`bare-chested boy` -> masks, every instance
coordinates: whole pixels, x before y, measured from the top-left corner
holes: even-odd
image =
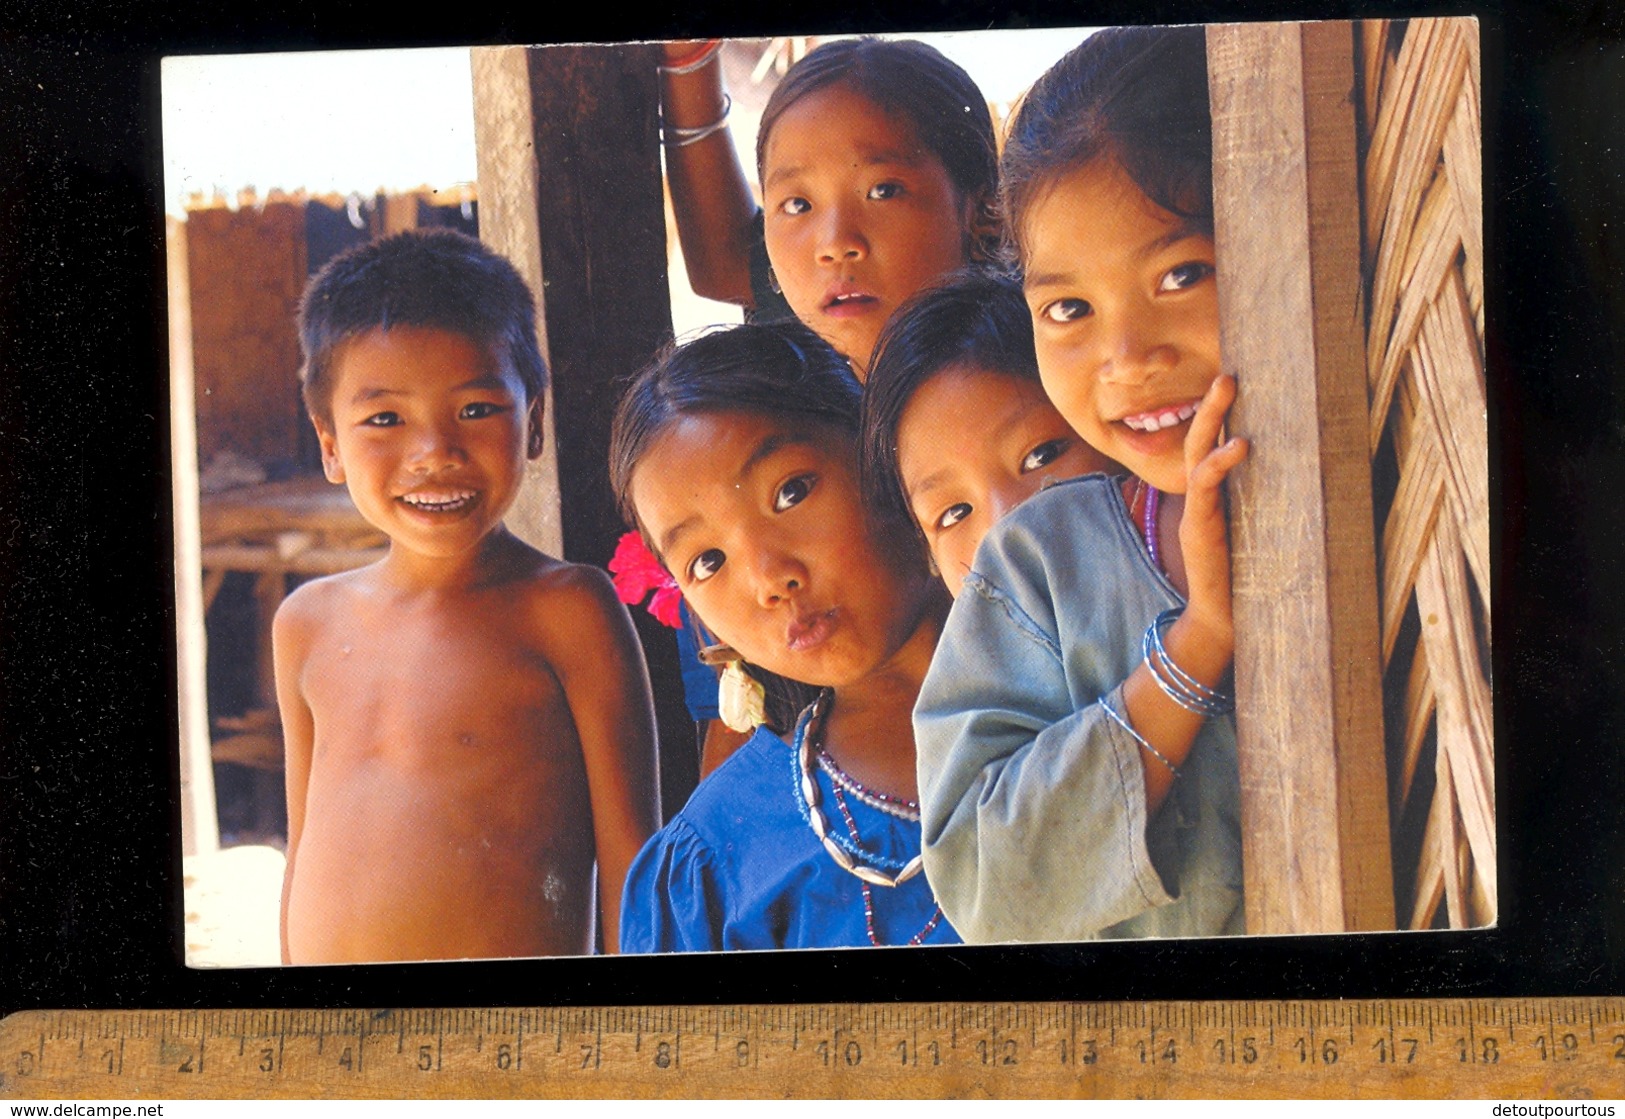
[[[532,295],[511,264],[468,237],[442,232],[404,234],[355,249],[332,261],[311,283],[301,311],[304,392],[329,481],[346,484],[361,515],[391,538],[387,558],[366,568],[305,584],[285,601],[274,624],[277,689],[286,743],[289,837],[282,911],[283,958],[291,964],[581,954],[594,949],[595,863],[604,944],[616,950],[622,884],[629,862],[658,824],[653,718],[647,675],[629,618],[602,572],[544,556],[508,533],[501,520],[517,495],[527,458],[539,454],[545,367],[536,347]]]

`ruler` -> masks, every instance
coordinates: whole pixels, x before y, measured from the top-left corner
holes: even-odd
[[[0,1098],[74,1098],[956,1097],[995,1096],[1192,1098],[1459,1097],[1515,1100],[1625,1097],[1625,998],[1534,998],[1517,1000],[1340,1000],[1119,1003],[959,1003],[468,1009],[125,1011],[28,1011],[0,1020]]]

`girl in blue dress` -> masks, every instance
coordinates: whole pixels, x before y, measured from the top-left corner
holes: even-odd
[[[744,663],[820,689],[786,742],[765,728],[703,781],[686,806],[644,847],[629,872],[622,911],[622,951],[644,952],[957,943],[922,873],[911,710],[935,648],[948,603],[940,583],[930,577],[911,529],[866,509],[859,486],[857,445],[860,387],[839,354],[799,323],[720,330],[675,349],[640,375],[618,405],[611,440],[611,475],[620,506],[673,576],[688,606]]]

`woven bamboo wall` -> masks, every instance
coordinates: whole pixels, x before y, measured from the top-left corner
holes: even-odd
[[[1480,926],[1495,921],[1497,911],[1492,708],[1489,673],[1490,601],[1487,440],[1485,378],[1479,63],[1476,22],[1463,19],[1365,22],[1360,29],[1361,133],[1365,148],[1363,202],[1371,445],[1374,472],[1389,479],[1379,491],[1381,614],[1396,871],[1401,869],[1400,918],[1412,928]]]

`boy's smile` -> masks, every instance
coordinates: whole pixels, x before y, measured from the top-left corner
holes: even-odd
[[[1023,229],[1026,253],[1024,290],[1033,318],[1038,363],[1045,390],[1059,411],[1090,444],[1164,492],[1185,492],[1184,440],[1197,406],[1221,369],[1213,240],[1151,202],[1115,160],[1104,156],[1060,178],[1028,211]]]
[[[906,121],[886,112],[858,92],[838,84],[809,95],[785,111],[773,125],[766,150],[764,192],[766,247],[784,296],[799,318],[861,369],[865,371],[881,327],[904,300],[965,262],[966,207],[941,160],[923,149]]]
[[[799,682],[837,687],[860,680],[894,655],[918,628],[923,599],[876,540],[859,495],[850,438],[827,428],[795,433],[773,419],[745,412],[681,416],[653,441],[636,467],[632,488],[633,501],[643,528],[696,614],[721,639],[751,663]]]
[[[488,348],[461,334],[434,328],[403,326],[368,332],[344,344],[334,368],[331,425],[316,421],[328,480],[345,483],[361,514],[404,550],[429,556],[446,557],[466,552],[497,526],[519,492],[528,443],[537,450],[528,432],[535,418],[517,374],[500,366]]]

